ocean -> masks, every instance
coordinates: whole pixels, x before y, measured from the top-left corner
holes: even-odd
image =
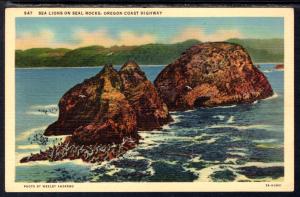
[[[44,137],[42,133],[46,127],[58,118],[58,102],[62,95],[73,86],[94,75],[100,71],[102,67],[84,68],[46,68],[16,69],[16,178],[16,182],[164,182],[230,182],[234,181],[245,182],[272,181],[282,181],[284,176],[283,151],[284,144],[283,117],[284,72],[273,69],[276,64],[260,64],[260,68],[267,77],[275,93],[272,97],[249,104],[236,105],[210,108],[200,108],[183,112],[171,112],[174,122],[164,126],[162,130],[152,131],[138,131],[142,139],[138,147],[127,152],[122,157],[96,164],[85,163],[80,160],[67,160],[55,162],[43,161],[24,163],[18,162],[22,157],[38,152],[63,140],[64,136],[58,137]],[[141,66],[149,80],[153,81],[164,66]]]

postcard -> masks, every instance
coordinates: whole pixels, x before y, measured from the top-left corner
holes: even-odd
[[[5,185],[7,192],[148,192],[156,191],[169,192],[294,191],[294,14],[292,8],[140,8],[136,7],[108,8],[26,8],[7,8],[5,14]]]

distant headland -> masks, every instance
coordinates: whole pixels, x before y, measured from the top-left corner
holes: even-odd
[[[187,49],[196,44],[202,43],[198,40],[185,40],[187,41],[171,44],[148,44],[136,46],[113,46],[109,48],[101,46],[88,46],[75,49],[57,48],[35,48],[24,50],[16,50],[16,67],[19,68],[44,67],[90,67],[103,65],[109,63],[116,65],[121,65],[129,59],[134,60],[140,63],[140,65],[165,65],[173,61]],[[252,58],[253,62],[283,62],[283,39],[228,39],[226,42],[242,45],[248,52]]]

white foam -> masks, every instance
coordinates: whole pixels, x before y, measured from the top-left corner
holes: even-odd
[[[25,140],[33,134],[37,132],[37,131],[44,130],[45,130],[47,126],[43,126],[41,127],[33,128],[25,131],[20,134],[16,137],[16,141],[20,141]]]
[[[218,124],[220,125],[215,125],[207,126],[206,129],[215,128],[232,128],[240,130],[255,129],[260,129],[271,130],[273,129],[272,125],[258,125],[260,124],[254,125],[232,125]]]
[[[229,154],[233,156],[239,156],[243,157],[247,155],[247,154],[243,152],[239,152],[229,151],[231,152],[226,152]]]
[[[245,148],[241,148],[236,147],[232,148],[228,148],[228,150],[233,151],[247,151],[247,149]]]
[[[41,116],[46,115],[47,116],[58,117],[58,112],[56,113],[52,112],[48,112],[44,113],[46,112],[32,111],[28,111],[30,112],[26,112],[26,114],[31,115],[37,115]]]
[[[238,159],[239,158],[225,158],[227,159],[223,162],[227,164],[233,164],[231,163],[236,164],[238,160]]]
[[[193,112],[196,110],[194,109],[192,110],[183,111],[186,113]]]
[[[67,137],[72,135],[60,135],[58,136],[47,136],[47,138],[52,139],[60,139],[65,140],[66,136]]]
[[[169,130],[171,128],[169,124],[165,124],[167,125],[163,125],[162,128],[164,130]]]
[[[34,109],[45,109],[58,108],[57,104],[49,104],[47,105],[33,105],[29,108]]]
[[[276,139],[265,139],[263,140],[253,140],[254,143],[271,143],[279,141]]]
[[[40,145],[36,144],[31,144],[29,145],[19,145],[18,144],[17,149],[22,150],[33,150],[40,149]]]
[[[235,117],[234,116],[230,116],[228,120],[227,119],[227,123],[229,123],[230,124],[235,122],[234,119]]]
[[[43,115],[55,117],[58,117],[58,106],[55,104],[49,104],[47,105],[34,105],[30,106],[30,110],[27,112],[26,113],[26,114],[31,115]]]
[[[214,115],[213,118],[217,118],[221,120],[224,120],[225,116],[223,115]]]
[[[259,102],[257,100],[253,102],[253,104],[257,104]]]
[[[216,171],[221,170],[219,166],[220,165],[214,165],[207,167],[200,170],[193,171],[197,173],[195,174],[198,174],[198,179],[194,181],[197,182],[210,182],[211,180],[210,175],[211,175]]]
[[[171,117],[172,117],[174,121],[170,123],[170,125],[173,124],[180,122],[180,117],[182,117],[182,115],[171,115]]]
[[[269,100],[274,99],[280,96],[275,92],[274,93],[271,97],[269,97],[261,100]]]
[[[219,140],[219,137],[215,137],[214,139],[213,137],[210,139],[201,141],[201,143],[210,144],[211,144],[215,143],[218,138]]]
[[[246,162],[248,163],[238,166],[241,167],[248,167],[255,166],[260,168],[275,167],[279,167],[284,166],[283,162],[266,162],[268,163],[260,162]]]
[[[215,108],[232,108],[238,106],[236,105],[228,105],[226,106],[222,106],[212,107]]]
[[[273,72],[273,70],[265,70],[262,72],[267,73]]]

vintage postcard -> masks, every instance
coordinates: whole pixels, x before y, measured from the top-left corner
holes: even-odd
[[[114,192],[134,191],[193,192],[209,191],[213,192],[228,191],[294,191],[294,14],[291,8],[125,8],[7,8],[5,15],[5,171],[5,186],[7,192]]]

